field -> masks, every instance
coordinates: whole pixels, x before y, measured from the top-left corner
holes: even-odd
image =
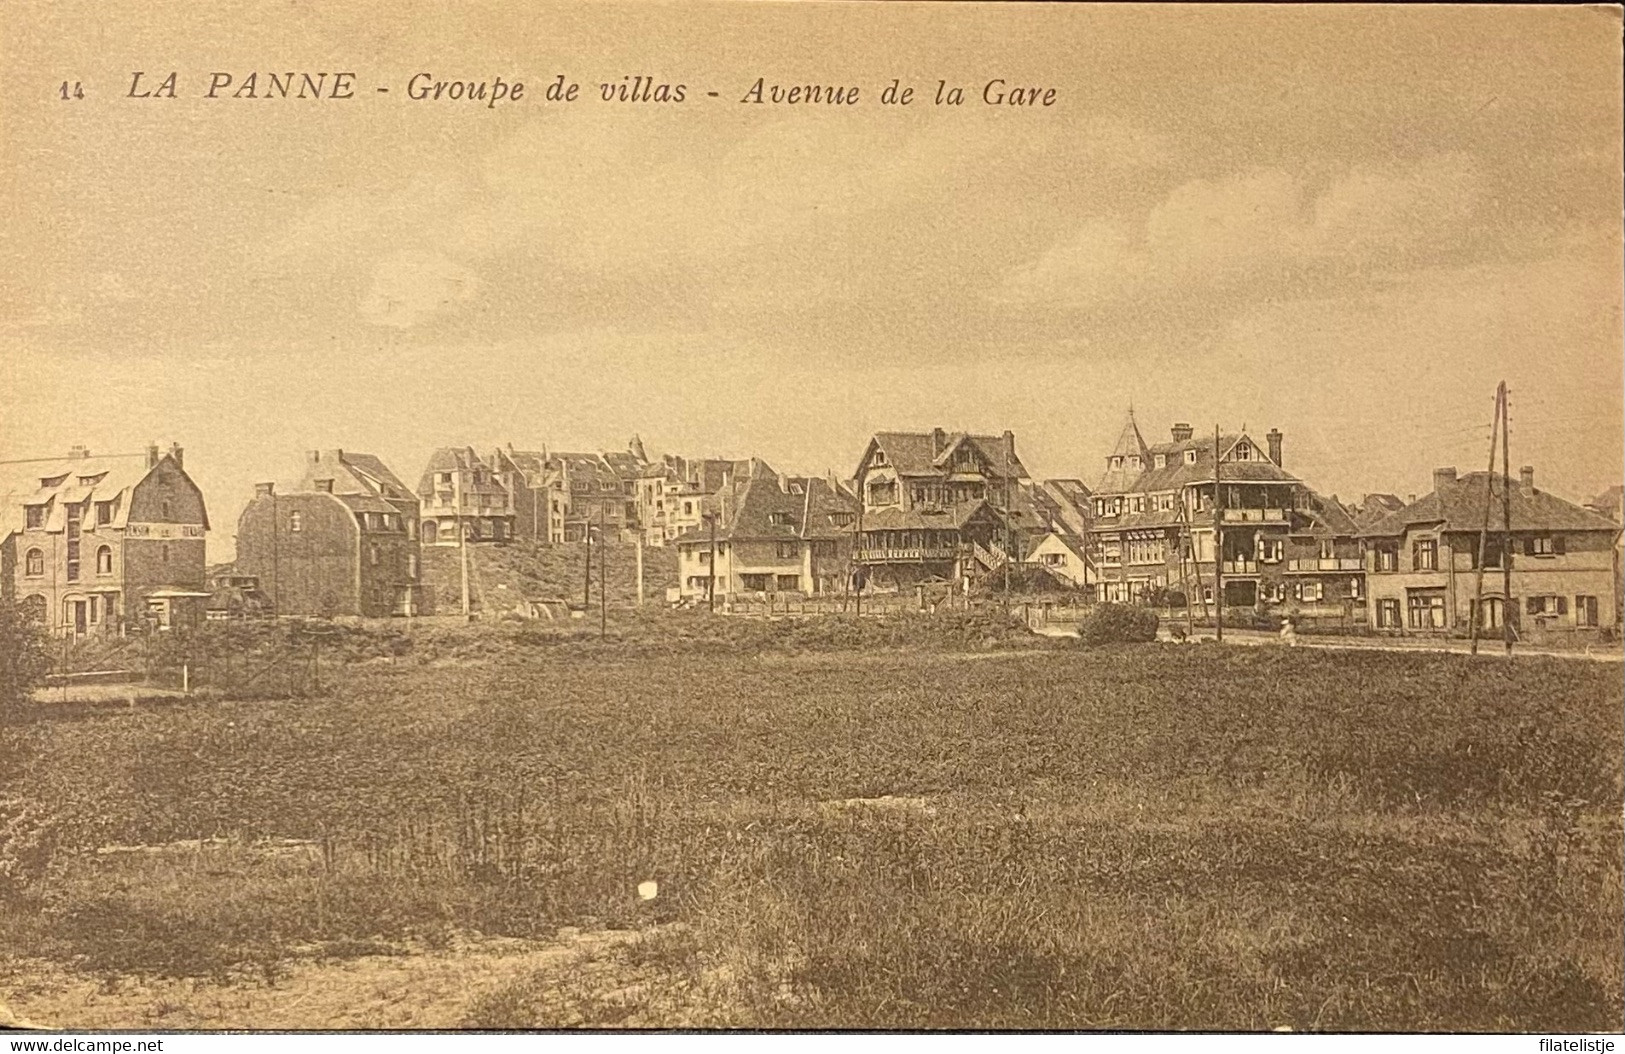
[[[909,627],[753,628],[695,614],[658,639],[629,632],[607,643],[479,625],[399,647],[355,647],[316,699],[194,702],[38,716],[6,729],[0,899],[0,999],[19,1017],[62,1026],[219,1027],[264,1025],[563,1026],[1608,1030],[1622,1027],[1622,688],[1617,668],[1578,662],[1160,644],[1089,647],[1022,640],[981,624],[924,637]],[[338,1012],[387,989],[415,1008]]]

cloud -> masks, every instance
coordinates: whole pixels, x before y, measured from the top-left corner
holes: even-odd
[[[473,298],[479,285],[477,277],[466,267],[438,253],[410,250],[392,254],[380,262],[375,269],[371,288],[361,304],[361,313],[370,323],[401,329],[410,328]]]
[[[1133,215],[1087,218],[1006,282],[1002,298],[1016,303],[1048,300],[1080,307],[1168,294],[1197,298],[1221,290],[1231,295],[1269,299],[1338,281],[1364,281],[1374,270],[1415,268],[1474,248],[1480,237],[1474,221],[1484,195],[1480,175],[1470,157],[1452,153],[1404,165],[1355,166],[1318,181],[1283,168],[1255,168],[1212,179],[1194,179],[1175,186],[1137,221]]]

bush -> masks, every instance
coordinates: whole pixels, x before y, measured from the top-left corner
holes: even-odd
[[[50,668],[50,659],[43,627],[25,615],[20,606],[11,602],[0,601],[0,715],[28,700],[34,688],[42,684]]]
[[[1155,641],[1159,620],[1155,611],[1148,608],[1110,603],[1105,603],[1098,606],[1079,624],[1079,637],[1085,644],[1096,644]]]

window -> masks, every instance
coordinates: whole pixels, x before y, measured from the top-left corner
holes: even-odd
[[[1528,596],[1526,600],[1526,612],[1531,615],[1558,616],[1566,616],[1568,612],[1568,598],[1564,596]]]
[[[1299,584],[1298,593],[1299,599],[1306,602],[1320,602],[1323,598],[1323,585],[1319,582],[1304,582]]]
[[[171,503],[166,499],[161,502],[161,516],[164,521],[169,521],[171,517]]]
[[[1280,562],[1284,553],[1284,540],[1266,538],[1259,541],[1259,562],[1270,563]]]
[[[1417,539],[1413,544],[1413,570],[1420,571],[1437,571],[1437,539]]]
[[[832,526],[841,527],[847,527],[852,525],[854,521],[854,514],[847,512],[837,512],[829,514],[829,521]]]
[[[769,523],[774,526],[793,526],[795,518],[793,513],[783,511],[770,513],[769,518]]]
[[[1185,451],[1185,464],[1195,464],[1197,460],[1197,453],[1195,449],[1190,449]]]
[[[685,516],[693,514],[693,504],[690,500],[683,503],[683,512]]]
[[[302,519],[300,511],[292,511],[289,516],[289,530],[293,533],[298,533],[302,531]]]
[[[1322,539],[1319,544],[1319,558],[1323,560],[1335,559],[1335,542],[1331,539]]]
[[[375,567],[380,563],[380,551],[378,545],[374,544],[369,546],[369,563]]]
[[[96,503],[96,514],[95,521],[98,526],[106,525],[111,523],[113,516],[114,501],[101,501]]]
[[[798,590],[800,585],[799,576],[792,574],[782,574],[777,576],[777,587],[779,592],[793,592]]]
[[[25,558],[25,575],[29,577],[40,577],[44,575],[44,561],[42,549],[32,548],[27,551]]]
[[[166,543],[161,543],[160,548],[160,563],[168,563],[169,559],[169,545]]]
[[[779,541],[776,546],[776,554],[777,558],[783,560],[796,558],[799,554],[799,545],[795,542],[791,542]]]
[[[1574,600],[1574,609],[1575,625],[1579,627],[1595,627],[1599,625],[1598,616],[1598,597],[1588,595],[1575,595]]]
[[[408,574],[410,578],[417,579],[419,572],[419,556],[415,554],[408,554]]]
[[[1251,446],[1247,443],[1238,443],[1234,449],[1233,459],[1239,461],[1250,461],[1252,458]]]
[[[104,544],[98,548],[96,554],[96,572],[98,576],[112,575],[113,569],[113,557],[111,547]]]
[[[1524,551],[1526,555],[1535,556],[1547,556],[1564,555],[1566,550],[1564,536],[1539,535],[1526,538],[1524,542]]]
[[[1381,572],[1392,572],[1398,570],[1398,548],[1394,543],[1382,543],[1375,550],[1375,570]]]
[[[26,525],[28,529],[39,529],[44,526],[47,506],[42,504],[26,506]]]
[[[1065,566],[1067,562],[1065,553],[1046,553],[1041,555],[1041,561],[1044,565],[1051,566]]]
[[[1432,590],[1427,591],[1413,590],[1408,593],[1408,627],[1414,629],[1445,629],[1445,599],[1442,591]]]
[[[1111,460],[1111,467],[1115,469],[1119,469],[1123,467],[1124,463],[1124,458],[1121,456],[1113,456]]]
[[[1153,460],[1154,467],[1157,469],[1162,469],[1166,467],[1167,461],[1167,455],[1159,453],[1154,455]]]
[[[88,599],[88,620],[90,624],[99,624],[101,620],[101,598],[97,595],[91,595]]]
[[[1349,597],[1354,600],[1362,600],[1364,595],[1363,588],[1363,580],[1358,577],[1353,577],[1349,579]]]
[[[1399,628],[1400,624],[1399,600],[1390,598],[1379,600],[1377,608],[1377,624],[1379,628]]]

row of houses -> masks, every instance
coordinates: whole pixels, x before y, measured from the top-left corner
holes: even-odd
[[[671,598],[686,603],[785,593],[910,592],[933,596],[990,589],[1075,590],[1086,599],[1330,616],[1390,633],[1443,633],[1515,623],[1522,630],[1600,630],[1618,625],[1620,594],[1619,487],[1586,507],[1537,489],[1532,467],[1513,479],[1439,468],[1426,496],[1367,495],[1353,506],[1317,492],[1286,468],[1282,433],[1197,435],[1188,424],[1172,425],[1167,440],[1148,442],[1131,413],[1092,486],[1077,478],[1033,479],[1022,462],[1013,433],[880,432],[868,439],[850,479],[785,475],[760,460],[649,458],[635,437],[624,451],[600,453],[444,448],[433,453],[414,490],[375,455],[341,450],[312,451],[289,485],[259,484],[237,522],[237,561],[222,581],[209,582],[203,561],[208,515],[179,448],[99,458],[77,448],[67,457],[0,465],[0,579],[9,594],[63,633],[83,634],[143,622],[165,626],[211,597],[256,598],[278,613],[376,617],[433,613],[435,592],[424,582],[424,547],[619,539],[676,547],[679,573]]]

